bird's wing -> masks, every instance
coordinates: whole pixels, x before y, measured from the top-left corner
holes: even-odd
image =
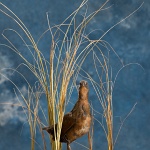
[[[61,135],[65,135],[69,129],[70,129],[74,126],[76,122],[76,118],[72,117],[72,113],[70,113],[72,112],[68,113],[64,116],[62,126]]]

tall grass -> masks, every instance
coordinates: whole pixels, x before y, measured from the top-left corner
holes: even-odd
[[[48,29],[41,35],[41,39],[48,31],[51,36],[51,44],[49,60],[47,60],[39,49],[37,44],[29,31],[25,25],[17,15],[15,14],[7,7],[4,4],[0,3],[1,7],[0,11],[14,21],[22,30],[28,39],[27,41],[16,31],[12,29],[5,29],[2,35],[9,43],[9,45],[4,44],[2,45],[8,47],[20,56],[25,62],[19,66],[23,65],[27,67],[37,79],[34,89],[30,84],[26,78],[21,73],[16,70],[15,71],[21,75],[28,84],[28,96],[26,97],[23,95],[17,85],[10,80],[15,86],[20,93],[25,104],[25,105],[19,104],[25,110],[29,110],[26,113],[30,129],[31,139],[31,150],[35,150],[35,140],[37,127],[39,128],[43,142],[43,149],[47,149],[45,140],[44,139],[44,135],[42,130],[43,124],[40,120],[38,113],[39,109],[41,110],[44,118],[46,118],[43,109],[40,104],[41,99],[41,95],[45,95],[47,103],[48,120],[47,122],[49,126],[53,125],[58,122],[57,133],[55,130],[55,141],[52,140],[50,135],[51,150],[58,150],[62,149],[61,143],[59,142],[63,118],[65,111],[66,105],[69,100],[70,95],[71,96],[74,85],[81,71],[82,71],[86,74],[86,78],[90,81],[94,89],[98,99],[102,107],[104,120],[105,118],[106,125],[99,121],[106,135],[107,140],[108,144],[108,150],[113,150],[114,146],[113,137],[113,117],[112,94],[113,90],[112,73],[111,65],[109,61],[109,53],[107,56],[101,49],[101,47],[105,48],[107,52],[111,49],[116,55],[120,59],[117,54],[113,49],[107,42],[102,39],[105,35],[117,25],[123,21],[135,12],[135,11],[125,18],[113,26],[108,30],[97,40],[90,40],[86,34],[85,35],[87,25],[94,17],[97,13],[103,10],[108,8],[105,7],[109,0],[106,0],[104,4],[100,8],[89,15],[87,15],[87,8],[82,20],[80,23],[77,23],[77,15],[83,7],[87,7],[87,0],[83,0],[79,7],[67,18],[66,18],[62,24],[51,27],[48,15],[47,13]],[[21,41],[25,44],[33,59],[34,63],[24,57],[17,49],[13,42],[8,39],[10,38],[5,36],[5,31],[8,30],[13,31],[13,33],[17,34]],[[89,74],[88,72],[82,69],[83,63],[86,63],[86,59],[88,55],[91,55],[94,64],[93,71],[98,77],[99,81],[95,81]],[[92,149],[92,138],[89,136],[90,149]],[[70,30],[71,32],[73,28],[73,32],[70,36]],[[58,37],[60,37],[60,41],[58,41]],[[30,46],[26,43],[30,42]]]

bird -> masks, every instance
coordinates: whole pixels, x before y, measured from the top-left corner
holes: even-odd
[[[88,99],[88,95],[89,91],[88,82],[84,80],[83,79],[80,83],[78,94],[78,99],[76,103],[71,111],[64,115],[62,125],[60,137],[60,142],[63,142],[67,144],[67,150],[71,150],[70,144],[78,138],[88,133],[90,129],[92,118],[90,110],[90,105]],[[52,135],[52,139],[55,140],[54,128],[55,126],[55,131],[57,131],[57,122],[56,124],[49,127],[45,127],[41,129],[48,131],[47,132],[51,135]]]

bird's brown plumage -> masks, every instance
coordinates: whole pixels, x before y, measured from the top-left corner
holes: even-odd
[[[90,127],[91,123],[91,119],[90,106],[88,100],[88,93],[89,91],[88,84],[86,81],[82,81],[80,82],[79,93],[78,100],[72,110],[72,111],[64,115],[61,132],[60,138],[60,142],[64,142],[67,143],[68,150],[70,150],[71,149],[69,144],[78,138],[85,134],[89,132]],[[55,139],[54,130],[54,126],[50,126],[52,127],[46,127],[42,129],[45,130],[50,134],[52,135],[54,141]],[[55,124],[55,128],[57,131],[57,124]]]

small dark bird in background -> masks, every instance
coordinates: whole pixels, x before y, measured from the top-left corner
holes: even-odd
[[[88,91],[89,93],[88,83],[84,80],[80,82],[79,93],[78,99],[76,103],[71,112],[68,113],[64,115],[61,132],[60,138],[60,142],[68,143],[67,144],[67,150],[71,150],[70,143],[77,139],[78,138],[89,132],[92,118],[91,115],[90,110],[90,106],[88,100]],[[54,130],[54,126],[49,126],[51,127],[44,127],[43,130],[45,130],[50,134],[52,135],[54,141],[55,139]],[[57,124],[55,124],[55,130],[57,130]]]

